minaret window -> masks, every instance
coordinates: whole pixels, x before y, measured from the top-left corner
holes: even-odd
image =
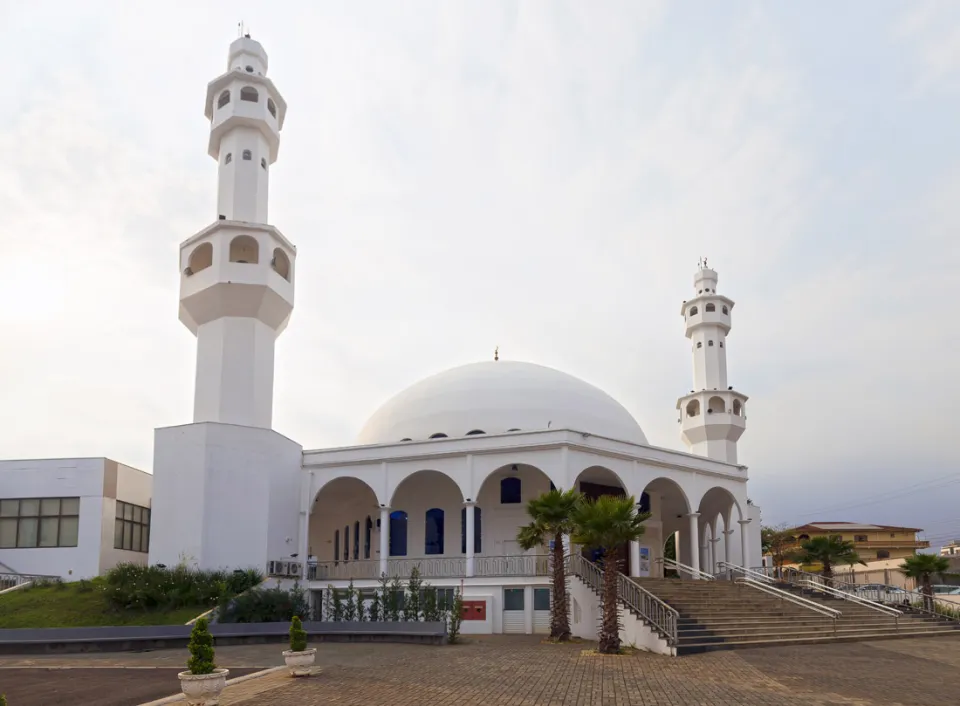
[[[265,158],[261,158],[261,167],[265,170],[267,167],[266,159]]]
[[[694,306],[695,307],[691,307],[689,314],[690,316],[694,316],[698,314],[698,307]]]
[[[724,305],[722,308],[722,312],[724,315],[728,314],[728,307]]]
[[[258,91],[254,88],[248,86],[241,89],[240,95],[241,101],[255,102],[259,102],[259,96]]]
[[[213,257],[213,248],[211,243],[207,242],[201,244],[193,250],[188,259],[188,266],[185,274],[190,275],[201,271],[211,266]]]
[[[244,150],[242,153],[242,159],[246,161],[248,161],[252,160],[252,154],[251,150]]]
[[[714,346],[714,342],[713,340],[709,340],[708,343],[708,347],[712,347]]]
[[[475,429],[470,431],[465,435],[481,435],[486,433],[483,430]]]
[[[428,438],[432,439],[447,438],[449,436],[444,433],[434,433]]]
[[[276,112],[276,108],[275,104],[272,99],[268,98],[267,104],[268,110],[275,119],[277,114]]]
[[[686,412],[688,417],[694,417],[700,415],[700,404],[699,400],[694,399],[689,401],[686,407]]]
[[[723,341],[720,341],[719,343],[719,347],[722,348],[724,347],[724,345]]]
[[[697,349],[701,349],[702,347],[702,342],[697,342]]]
[[[736,399],[733,401],[732,410],[733,414],[737,416],[742,416],[742,404],[740,400]]]
[[[705,305],[705,311],[708,312],[715,312],[716,310],[715,304],[711,303],[709,303]]]
[[[224,161],[225,164],[230,164],[232,161],[232,153],[227,153],[227,154]]]
[[[281,276],[288,281],[290,280],[290,262],[288,256],[280,249],[278,248],[273,251],[273,257],[271,263],[272,268]]]
[[[257,241],[252,237],[248,235],[241,235],[236,237],[231,241],[229,249],[229,261],[232,262],[248,264],[257,264],[259,261],[259,247]]]
[[[230,90],[225,90],[219,95],[217,105],[218,109],[223,107],[229,103],[231,98]]]
[[[248,66],[245,67],[245,70],[250,73],[252,73],[254,72],[254,68],[253,67],[248,65]]]
[[[725,413],[725,405],[724,400],[720,397],[712,397],[709,401],[708,407],[709,407],[708,411],[712,413]]]

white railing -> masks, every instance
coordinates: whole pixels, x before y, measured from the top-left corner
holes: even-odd
[[[476,556],[474,562],[474,577],[547,576],[551,573],[550,557],[546,555],[515,555],[511,556]],[[425,578],[466,578],[466,558],[462,556],[450,557],[434,556],[430,557],[389,559],[387,563],[387,577],[408,578],[415,567],[419,569],[420,575]],[[322,562],[308,568],[308,580],[346,580],[379,579],[381,575],[381,565],[379,560],[356,560],[352,561]]]
[[[702,580],[714,580],[715,577],[709,573],[692,567],[671,559],[661,557],[656,559],[657,563],[662,564],[664,570],[672,569],[680,573],[685,573],[691,576],[691,578]]]
[[[679,613],[663,601],[618,571],[618,596],[621,602],[638,614],[642,620],[655,629],[672,647],[678,643],[677,629]],[[603,596],[603,574],[600,568],[577,553],[566,557],[566,567],[569,574],[577,576],[600,596]]]
[[[864,598],[853,593],[847,592],[821,583],[817,583],[807,580],[803,580],[795,585],[807,588],[838,598],[852,602],[895,617],[899,616],[903,613],[898,610]]]
[[[18,587],[40,580],[54,581],[61,580],[59,576],[48,575],[26,574],[6,572],[0,572],[0,590],[7,590]]]
[[[734,575],[738,574],[746,578],[750,578],[757,581],[770,584],[775,583],[775,579],[765,573],[723,561],[718,562],[718,568],[721,568],[722,572],[728,572]]]
[[[767,583],[754,580],[750,578],[740,578],[735,581],[738,585],[742,585],[778,598],[782,601],[786,601],[833,619],[835,631],[836,629],[836,620],[842,615],[841,611],[823,606],[815,602],[781,589],[776,588]]]

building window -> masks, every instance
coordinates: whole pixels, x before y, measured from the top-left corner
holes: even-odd
[[[339,530],[335,530],[334,535],[334,558],[335,562],[338,562],[340,557],[340,549],[339,551],[340,543],[340,534]]]
[[[230,90],[224,90],[219,96],[217,105],[218,109],[223,107],[230,102]]]
[[[699,349],[703,348],[702,347],[702,342],[697,342],[696,348]]]
[[[242,158],[243,160],[248,161],[252,160],[252,154],[251,150],[247,149],[248,150],[243,150],[242,154]]]
[[[687,416],[690,417],[698,416],[700,413],[700,403],[698,399],[694,399],[689,401],[686,407]]]
[[[259,98],[258,93],[256,89],[248,86],[241,89],[240,95],[241,101],[258,102]]]
[[[722,313],[726,315],[727,313],[728,315],[728,308],[727,306],[723,306],[722,309]]]
[[[147,553],[149,544],[150,509],[117,500],[116,509],[114,548]]]
[[[428,438],[432,439],[447,438],[449,437],[444,433],[438,432],[433,434]]]
[[[522,492],[522,486],[520,478],[514,477],[508,477],[501,480],[500,487],[500,500],[501,504],[518,504],[522,502],[521,498]]]
[[[724,345],[723,341],[720,341],[719,343],[719,347],[722,348],[724,347]]]
[[[267,104],[268,110],[272,116],[276,118],[276,107],[272,99],[268,98]]]
[[[344,527],[344,533],[343,560],[348,561],[350,557],[350,534],[349,525]]]
[[[708,343],[708,347],[712,347],[714,346],[714,342],[713,340],[709,340]]]
[[[714,303],[709,303],[705,305],[705,311],[708,312],[715,312],[716,308]]]
[[[390,513],[389,538],[389,552],[390,556],[407,556],[407,530],[408,520],[406,512],[397,510]]]
[[[481,508],[474,506],[474,554],[481,554],[482,546],[482,517]],[[461,513],[461,553],[466,555],[466,508],[462,508]]]
[[[354,536],[353,559],[358,561],[360,554],[359,555],[360,550],[359,542],[360,534],[360,525],[359,521],[356,521],[354,527]]]
[[[232,153],[227,153],[226,158],[225,156],[224,164],[230,164],[232,161]]]
[[[79,497],[72,498],[14,499],[0,500],[0,548],[77,547],[78,541]]]
[[[261,158],[261,166],[265,171],[267,167],[267,163],[265,158]]]
[[[370,559],[371,555],[371,541],[373,524],[369,515],[366,519],[365,528],[364,551],[364,559]]]
[[[534,611],[551,611],[551,592],[549,588],[534,588]]]
[[[868,540],[868,536],[866,535],[855,535],[854,538],[854,542],[867,542]]]
[[[466,435],[481,435],[486,433],[483,430],[475,429],[474,430],[468,431]]]
[[[425,526],[425,539],[424,550],[426,555],[442,555],[444,552],[444,512],[442,509],[434,508],[426,511]]]
[[[887,550],[877,550],[876,555],[877,559],[890,559],[890,552]]]
[[[695,306],[690,309],[689,316],[694,316],[698,314],[698,307]]]

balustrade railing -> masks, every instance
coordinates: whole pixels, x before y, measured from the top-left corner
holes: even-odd
[[[662,557],[655,560],[663,566],[664,571],[673,569],[679,574],[683,573],[688,575],[692,578],[702,580],[714,580],[715,577],[709,573],[692,567],[674,560]]]
[[[550,555],[517,555],[513,556],[475,556],[473,576],[478,577],[547,576],[551,573]],[[408,578],[415,567],[419,569],[420,575],[425,578],[466,578],[466,558],[462,556],[454,557],[433,556],[416,558],[394,558],[387,561],[387,577]],[[346,580],[379,579],[381,574],[380,560],[356,560],[352,561],[322,562],[308,567],[308,580]]]
[[[56,581],[60,579],[60,576],[47,575],[25,574],[16,573],[0,572],[0,590],[6,590],[37,581]]]

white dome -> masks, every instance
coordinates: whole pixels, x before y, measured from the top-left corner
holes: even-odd
[[[394,443],[403,440],[425,440],[440,434],[450,437],[461,437],[473,432],[496,434],[511,431],[528,431],[566,428],[639,444],[648,443],[641,428],[627,410],[605,392],[577,378],[554,369],[530,363],[510,361],[489,361],[460,366],[429,377],[399,393],[380,408],[368,421],[358,437],[358,444]]]

